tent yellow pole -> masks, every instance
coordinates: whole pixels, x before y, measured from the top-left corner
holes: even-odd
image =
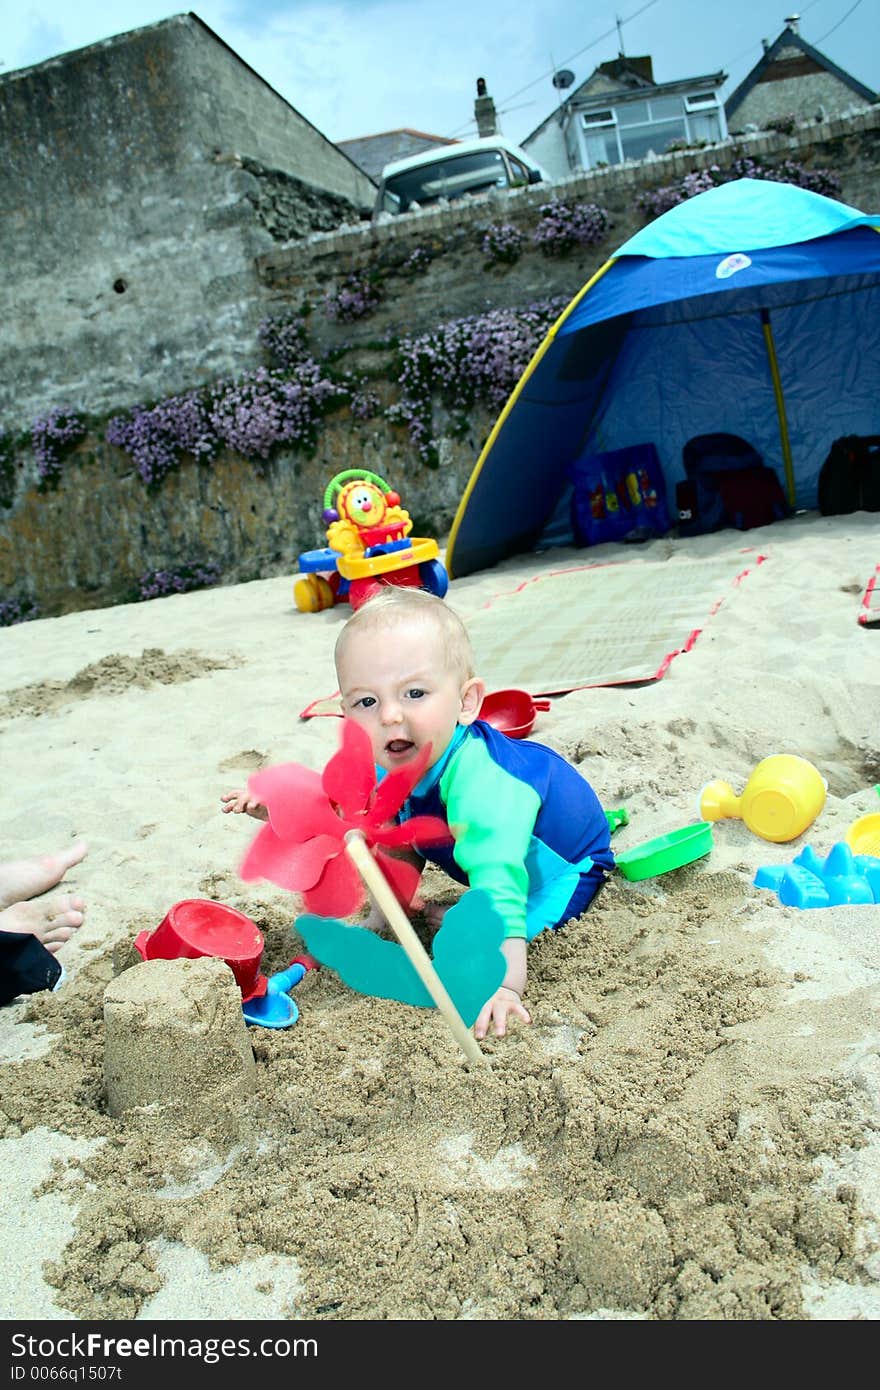
[[[455,541],[469,501],[485,462],[503,425],[529,379],[554,340],[560,327],[597,281],[608,271],[615,261],[613,256],[592,276],[566,307],[551,327],[520,378],[497,419],[478,458],[461,499],[451,528],[445,556],[445,567],[450,578],[454,578],[453,555]]]
[[[793,509],[796,504],[796,492],[791,451],[783,393],[769,315],[767,309],[761,309],[762,326],[776,402],[778,416],[781,448],[785,472],[788,501]]]

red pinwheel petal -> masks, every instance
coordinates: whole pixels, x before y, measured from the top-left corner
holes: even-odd
[[[342,844],[338,836],[321,835],[299,844],[284,842],[288,865],[288,877],[291,885],[297,892],[304,892],[314,887],[318,882],[330,861],[341,852]]]
[[[396,815],[422,776],[430,757],[431,745],[427,744],[419,752],[412,762],[390,772],[379,783],[369,811],[368,822],[371,827],[381,825]]]
[[[246,882],[262,878],[291,891],[302,892],[313,887],[322,875],[329,860],[341,852],[341,843],[338,837],[320,836],[299,844],[280,839],[268,824],[258,831],[245,857],[239,874]]]
[[[347,818],[352,818],[365,811],[375,786],[376,776],[369,734],[352,719],[344,719],[341,732],[340,749],[326,764],[322,777],[322,784],[325,795],[340,808],[342,815]]]
[[[421,876],[419,870],[412,864],[407,861],[384,854],[381,849],[377,849],[374,856],[399,902],[405,907],[409,906],[418,886]]]
[[[306,910],[319,916],[344,917],[357,911],[363,904],[366,894],[358,872],[344,851],[327,863],[325,870],[317,884],[302,894]]]
[[[268,810],[272,827],[282,839],[303,842],[319,834],[343,836],[345,828],[329,803],[323,788],[320,774],[297,763],[286,763],[267,768],[248,779],[248,789],[265,804]]]
[[[263,878],[285,888],[292,889],[293,885],[287,881],[286,871],[288,859],[285,843],[281,841],[269,825],[264,825],[257,833],[244,857],[239,872],[242,879],[246,881],[252,881]]]
[[[446,822],[435,816],[415,816],[399,824],[368,832],[370,839],[375,843],[390,846],[397,846],[418,844],[433,845],[451,842],[454,838]]]

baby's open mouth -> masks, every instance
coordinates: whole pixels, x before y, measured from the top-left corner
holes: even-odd
[[[386,745],[386,752],[393,756],[402,756],[412,751],[416,745],[411,741],[400,739],[395,739],[389,741]]]

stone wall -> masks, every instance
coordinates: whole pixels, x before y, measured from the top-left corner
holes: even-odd
[[[829,119],[866,105],[851,88],[826,70],[775,80],[771,79],[757,83],[738,106],[731,120],[739,131],[751,122],[760,128],[768,121],[784,116],[792,116],[798,121],[813,121],[819,112]]]
[[[224,252],[224,231],[218,228],[208,274],[235,280],[209,317],[211,353],[200,360],[186,353],[166,362],[167,391],[180,391],[229,366],[230,343],[249,367],[261,361],[255,325],[266,312],[296,312],[309,303],[308,329],[315,352],[342,352],[341,365],[369,373],[385,404],[395,396],[388,336],[428,330],[455,316],[577,292],[611,252],[643,223],[635,202],[641,190],[669,184],[695,168],[729,163],[735,150],[767,163],[788,158],[839,174],[843,201],[870,211],[880,208],[880,110],[805,128],[797,136],[765,135],[724,147],[668,156],[660,161],[577,176],[553,188],[558,197],[601,204],[614,220],[604,244],[548,259],[528,242],[550,190],[536,187],[406,216],[375,225],[345,226],[278,246],[264,228],[259,239],[238,222]],[[0,598],[21,594],[36,600],[45,615],[129,597],[140,575],[151,569],[211,560],[230,582],[295,570],[298,553],[324,544],[320,499],[330,478],[342,469],[362,465],[387,478],[415,518],[417,534],[444,535],[497,411],[474,410],[466,437],[441,428],[440,467],[433,471],[418,461],[404,428],[381,418],[358,424],[346,408],[324,423],[313,458],[284,453],[263,469],[232,455],[207,466],[187,461],[150,497],[126,457],[105,444],[99,428],[66,463],[59,490],[40,494],[26,453],[18,458],[14,504],[0,515]],[[122,384],[144,382],[157,355],[149,336],[134,335],[129,366],[96,331],[94,363],[103,372],[101,392],[92,393],[84,373],[80,403],[91,411],[128,405]],[[378,271],[385,298],[376,314],[352,324],[333,324],[322,307],[324,291],[357,269]],[[212,244],[202,228],[188,241],[185,210],[200,193],[178,174],[179,203],[164,254],[178,284],[182,265],[196,275]],[[526,234],[526,249],[516,265],[487,268],[480,247],[481,230],[491,221],[513,222]],[[112,290],[94,305],[95,314],[139,313],[144,307],[136,292],[113,296]],[[259,178],[241,163],[214,166],[221,179],[254,180],[248,191],[258,198]],[[205,310],[204,292],[183,297],[181,312],[195,317]],[[416,248],[427,249],[431,260],[423,274],[408,266]],[[158,239],[152,243],[152,274],[161,268]],[[111,273],[136,277],[126,264],[106,268]],[[140,198],[138,217],[154,215]],[[73,352],[77,334],[71,329],[68,351]]]
[[[372,225],[346,226],[259,254],[257,272],[272,312],[299,310],[306,304],[319,307],[309,316],[309,332],[322,351],[373,340],[387,333],[424,332],[443,319],[516,305],[557,294],[574,295],[613,251],[645,223],[636,201],[641,192],[673,183],[689,172],[716,165],[727,167],[738,154],[772,166],[788,159],[812,169],[829,169],[841,179],[840,200],[866,211],[880,210],[880,106],[853,116],[801,127],[792,136],[769,132],[694,151],[680,152],[652,161],[575,174],[554,183],[513,190],[496,190],[482,197],[394,217]],[[613,224],[603,244],[579,249],[560,259],[549,258],[531,246],[530,238],[539,220],[539,208],[552,198],[596,204],[607,210]],[[320,309],[325,291],[341,284],[347,275],[372,269],[379,272],[386,299],[371,317],[351,324],[333,324]],[[492,222],[511,222],[527,236],[524,253],[514,266],[488,267],[480,250],[482,231]],[[416,248],[426,249],[433,259],[426,274],[415,274],[406,267]]]
[[[0,519],[0,601],[12,597],[35,602],[41,617],[128,601],[137,596],[139,578],[149,570],[210,563],[218,565],[225,583],[296,572],[299,553],[326,545],[322,508],[324,490],[335,474],[356,464],[382,475],[400,494],[418,535],[441,537],[451,524],[462,489],[494,418],[494,411],[475,411],[466,437],[443,439],[439,467],[432,471],[415,460],[406,429],[381,419],[357,424],[346,408],[326,420],[315,455],[284,452],[262,467],[233,454],[224,454],[209,465],[190,461],[168,476],[151,496],[125,456],[104,443],[90,440],[66,459],[59,487],[42,494],[33,487],[21,487],[16,505]]]
[[[375,188],[359,169],[248,67],[194,15],[180,16],[0,77],[0,137],[4,161],[0,254],[5,271],[0,288],[0,424],[13,431],[54,405],[99,411],[158,397],[253,364],[261,303],[254,259],[276,239],[332,226],[372,205]]]

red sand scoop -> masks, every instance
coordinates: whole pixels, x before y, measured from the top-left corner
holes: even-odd
[[[134,946],[144,960],[211,957],[221,958],[230,967],[241,990],[243,1002],[266,995],[267,978],[258,972],[265,942],[255,923],[241,912],[213,900],[181,900],[171,907],[162,921],[152,932],[142,931],[135,940]]]
[[[526,692],[518,689],[507,689],[486,694],[481,705],[479,717],[500,731],[514,738],[522,738],[527,736],[533,728],[537,712],[549,710],[551,706],[549,699],[536,701]]]

